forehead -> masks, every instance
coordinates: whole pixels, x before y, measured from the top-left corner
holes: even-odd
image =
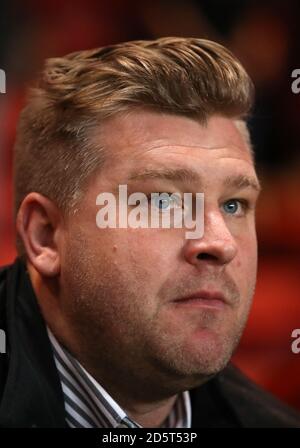
[[[241,123],[229,118],[215,115],[208,119],[207,123],[203,124],[196,120],[182,116],[177,116],[163,113],[146,111],[135,111],[109,119],[101,127],[101,135],[97,137],[106,154],[106,166],[108,170],[114,169],[116,176],[120,169],[122,173],[130,171],[139,166],[141,167],[149,165],[153,167],[170,163],[177,167],[181,165],[191,166],[202,171],[206,166],[212,168],[222,168],[228,161],[237,165],[244,165],[245,169],[254,171],[251,152],[244,134],[241,130]]]

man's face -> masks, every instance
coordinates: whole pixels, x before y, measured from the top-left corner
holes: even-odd
[[[97,369],[97,364],[132,381],[157,384],[158,379],[175,391],[195,386],[225,366],[238,342],[246,321],[255,287],[257,258],[254,208],[258,193],[254,186],[257,180],[249,149],[233,120],[214,115],[205,126],[189,118],[145,111],[140,111],[111,119],[102,126],[99,142],[107,152],[106,164],[90,182],[85,195],[76,213],[69,219],[62,258],[61,277],[62,309],[78,337],[81,355]],[[197,239],[185,239],[186,228],[116,228],[98,229],[95,217],[100,207],[96,205],[96,196],[102,192],[116,192],[120,184],[128,186],[128,194],[141,191],[147,195],[154,192],[204,193],[204,237]],[[183,169],[196,171],[200,179],[156,176],[153,172]],[[181,300],[191,295],[196,297],[192,300]]]

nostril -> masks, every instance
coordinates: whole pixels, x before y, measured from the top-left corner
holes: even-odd
[[[208,253],[201,253],[197,255],[197,259],[200,260],[214,260],[217,258],[213,255]]]

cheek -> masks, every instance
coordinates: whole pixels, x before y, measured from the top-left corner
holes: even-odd
[[[164,238],[156,234],[149,235],[148,229],[124,229],[124,231],[116,231],[114,235],[106,241],[106,246],[105,251],[102,246],[102,251],[106,260],[106,265],[111,274],[109,278],[108,272],[105,273],[106,279],[102,279],[103,285],[111,296],[110,301],[114,301],[113,308],[113,314],[120,317],[128,315],[132,316],[130,320],[137,323],[153,319],[157,314],[160,307],[159,294],[162,286],[170,276],[171,267],[174,273],[174,263],[175,253],[173,254],[166,248],[170,246],[164,242]],[[111,309],[106,312],[111,314]]]
[[[141,281],[145,282],[144,288],[153,288],[154,295],[159,287],[174,269],[174,264],[176,260],[176,245],[167,233],[163,234],[163,230],[147,229],[135,229],[131,231],[128,229],[124,239],[120,240],[117,244],[120,257],[123,261],[123,265],[128,271],[129,276],[133,275]]]
[[[246,238],[241,238],[238,242],[238,248],[239,248],[236,259],[234,262],[235,276],[236,280],[240,287],[243,296],[248,295],[253,289],[255,285],[256,280],[257,266],[257,243],[255,233],[251,233],[253,234],[248,234]]]

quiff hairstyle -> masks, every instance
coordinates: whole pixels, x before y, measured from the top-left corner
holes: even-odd
[[[31,90],[27,103],[21,114],[16,138],[14,167],[15,215],[22,201],[29,192],[36,191],[53,200],[65,215],[69,213],[81,197],[85,185],[90,177],[104,163],[105,149],[98,146],[91,137],[93,131],[100,130],[103,120],[134,108],[146,108],[198,119],[202,124],[214,113],[240,120],[245,120],[253,104],[253,84],[243,67],[230,51],[219,44],[205,39],[168,37],[149,41],[133,41],[91,50],[75,52],[64,57],[47,59],[37,87]]]

